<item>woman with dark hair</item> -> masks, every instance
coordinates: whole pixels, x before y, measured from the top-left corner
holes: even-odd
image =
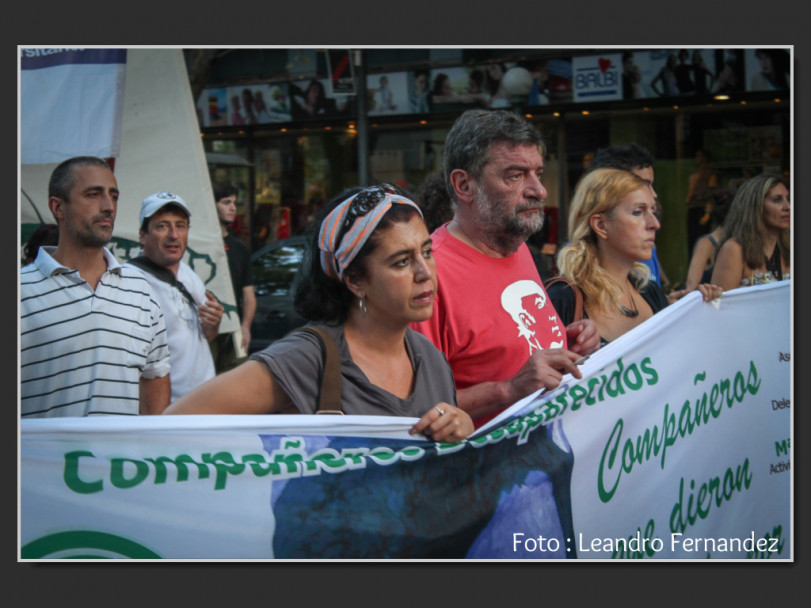
[[[729,201],[715,205],[712,212],[713,220],[713,227],[711,231],[701,236],[696,240],[688,269],[684,292],[686,293],[696,288],[700,283],[710,283],[716,258],[724,237],[724,221],[729,209]]]
[[[456,407],[456,390],[452,372],[444,356],[427,338],[407,327],[412,322],[427,320],[432,314],[437,282],[430,238],[418,206],[394,186],[384,185],[345,191],[324,207],[308,251],[309,273],[296,292],[295,307],[310,323],[305,327],[326,330],[340,357],[341,410],[345,414],[420,417],[410,433],[421,433],[436,441],[459,442],[474,430],[470,415]],[[296,331],[251,356],[246,363],[211,380],[174,402],[164,414],[315,414],[325,365],[320,340],[306,331]]]
[[[444,73],[438,73],[434,79],[432,89],[432,95],[441,97],[453,95],[453,90],[448,75]]]
[[[695,93],[698,95],[704,95],[709,94],[715,80],[715,75],[707,66],[704,60],[701,49],[694,49],[692,56],[692,65],[691,63],[692,78],[695,84]]]
[[[486,90],[489,95],[489,107],[493,109],[510,107],[510,103],[508,95],[504,87],[503,78],[507,70],[506,66],[502,63],[493,63],[488,66],[485,78],[485,82]]]
[[[686,49],[681,49],[678,54],[678,61],[675,70],[677,85],[680,94],[690,94],[694,92],[695,86],[692,75],[692,67],[690,63],[690,52]]]
[[[417,191],[416,200],[422,211],[428,229],[430,233],[453,219],[454,213],[451,199],[448,193],[443,171],[437,170],[427,176]]]
[[[727,290],[740,287],[790,279],[791,264],[790,247],[791,209],[788,189],[782,178],[776,175],[762,174],[747,180],[737,191],[732,201],[724,225],[725,237],[717,256],[711,281]]]
[[[304,90],[297,87],[292,88],[293,108],[293,117],[298,119],[303,118],[321,117],[333,113],[335,110],[334,102],[327,97],[324,85],[320,80],[312,79]]]
[[[755,53],[760,65],[760,70],[753,75],[751,80],[750,87],[751,90],[771,90],[776,91],[789,89],[789,54],[787,50],[783,49],[768,49],[757,49]]]
[[[431,92],[429,84],[429,71],[425,69],[418,69],[413,74],[413,90],[409,95],[409,108],[412,113],[427,113],[431,111]]]
[[[655,91],[658,96],[676,96],[681,93],[678,86],[677,74],[678,60],[675,54],[669,54],[665,64],[650,83],[651,88]],[[662,86],[662,89],[659,88],[659,82]]]
[[[743,87],[742,61],[741,56],[742,51],[738,49],[728,49],[716,51],[722,55],[723,59],[721,67],[716,79],[712,92],[716,94],[725,94],[740,91]]]
[[[698,238],[705,232],[709,225],[717,198],[721,193],[718,177],[710,165],[711,156],[709,150],[701,149],[696,151],[695,157],[696,169],[689,177],[688,192],[686,200],[687,210],[687,229],[688,251],[692,252]]]
[[[622,77],[623,99],[634,99],[639,98],[640,94],[639,88],[642,78],[641,72],[639,68],[634,62],[634,53],[630,51],[622,53]]]

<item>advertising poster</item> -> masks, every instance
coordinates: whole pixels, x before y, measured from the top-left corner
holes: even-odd
[[[715,70],[716,78],[712,89],[712,93],[717,94],[733,94],[745,90],[744,53],[742,49],[717,49],[715,52]]]
[[[231,87],[227,88],[228,104],[228,125],[233,126],[243,126],[281,122],[288,122],[292,119],[291,111],[285,90],[287,85],[283,85],[263,83],[259,84]]]
[[[641,98],[676,96],[680,94],[675,75],[675,67],[678,61],[675,50],[657,49],[650,51],[635,53],[634,58],[639,67],[642,77],[639,85]]]
[[[367,75],[367,111],[370,116],[401,114],[409,113],[408,104],[408,75],[405,71],[379,74]]]
[[[431,112],[432,108],[431,95],[431,74],[429,69],[419,69],[409,73],[408,84],[408,107],[410,113],[419,114],[425,114]]]
[[[682,49],[660,49],[649,51],[628,51],[621,54],[622,72],[623,99],[629,99],[692,95],[707,95],[715,93],[724,81],[719,81],[719,75],[723,68],[718,65],[719,52],[713,49],[686,48]],[[723,58],[723,50],[719,54]]]
[[[757,49],[744,49],[744,55],[746,71],[746,91],[789,91],[791,78],[791,59],[789,50],[785,48],[757,48]]]
[[[225,87],[205,88],[197,102],[198,121],[201,127],[228,126],[229,122],[229,116],[228,118],[229,106],[227,96],[227,91]]]
[[[331,92],[330,79],[313,79],[289,83],[289,90],[292,120],[305,120],[340,116],[347,115],[351,97],[346,95],[337,95]]]
[[[479,108],[488,108],[490,104],[490,96],[486,89],[486,68],[478,67],[447,67],[431,71],[431,103],[434,111],[457,111],[462,112],[468,109]]]

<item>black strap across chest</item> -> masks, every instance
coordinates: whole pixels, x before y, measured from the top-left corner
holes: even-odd
[[[187,299],[193,310],[197,309],[195,301],[182,282],[178,281],[173,272],[167,268],[161,266],[145,256],[141,255],[130,260],[131,264],[151,274],[160,280],[169,284],[177,288],[183,296]]]

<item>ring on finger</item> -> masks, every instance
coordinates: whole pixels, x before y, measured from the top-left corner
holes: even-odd
[[[440,416],[443,416],[445,413],[445,411],[441,408],[439,406],[435,406],[435,408],[438,412]]]

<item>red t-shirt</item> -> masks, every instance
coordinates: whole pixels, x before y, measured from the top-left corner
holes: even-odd
[[[513,377],[533,352],[540,349],[567,348],[565,329],[545,291],[536,266],[526,245],[522,244],[516,253],[504,258],[490,257],[451,236],[444,224],[432,234],[438,277],[438,288],[432,317],[427,321],[410,324],[414,329],[424,334],[444,353],[452,368],[457,388],[462,389],[486,381],[501,381]],[[480,427],[503,410],[499,410],[474,419],[475,427]]]

